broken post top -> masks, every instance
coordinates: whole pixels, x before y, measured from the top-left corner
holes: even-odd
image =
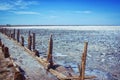
[[[88,42],[84,42],[84,52],[82,53],[87,53]]]

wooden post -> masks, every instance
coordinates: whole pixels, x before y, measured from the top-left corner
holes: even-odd
[[[31,34],[28,38],[28,49],[31,50],[32,40],[32,38]]]
[[[15,41],[15,30],[14,28],[13,34],[13,38]]]
[[[9,52],[9,48],[8,47],[4,47],[4,57],[6,58],[10,57]]]
[[[19,42],[20,32],[19,28],[17,31],[17,42]]]
[[[82,55],[82,57],[81,67],[80,71],[81,69],[80,74],[80,80],[84,80],[85,78],[85,70],[86,60],[87,52],[88,42],[85,42],[84,45],[84,51]]]
[[[38,50],[34,50],[35,56],[36,56],[40,57],[39,52]]]
[[[2,52],[4,52],[4,44],[2,44]]]
[[[21,45],[24,46],[24,38],[25,37],[21,36]]]
[[[53,65],[52,55],[53,45],[53,41],[52,36],[51,34],[49,41],[48,51],[47,60],[50,64],[49,68],[50,67],[54,66]]]
[[[35,33],[33,33],[33,44],[32,42],[33,46],[33,52],[35,49]]]
[[[22,73],[17,71],[17,72],[14,73],[14,80],[25,80],[25,78],[22,74]]]

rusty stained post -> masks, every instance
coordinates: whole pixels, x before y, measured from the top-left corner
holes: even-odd
[[[19,28],[17,31],[17,42],[19,42],[20,32]]]
[[[4,47],[4,56],[5,58],[9,58],[10,57],[9,52],[9,48],[8,47]]]
[[[31,50],[32,41],[32,37],[33,36],[29,35],[28,40],[28,49]]]
[[[21,36],[21,45],[24,46],[24,38],[25,37]]]
[[[33,41],[32,39],[33,43],[32,41],[33,47],[33,52],[35,49],[35,33],[33,33]]]
[[[53,47],[53,42],[52,35],[51,35],[49,41],[48,50],[47,61],[50,63],[49,67],[52,67],[53,65],[52,55]]]
[[[85,70],[86,60],[87,52],[88,42],[85,42],[84,45],[84,51],[82,55],[82,59],[80,72],[80,80],[84,80],[85,78]]]

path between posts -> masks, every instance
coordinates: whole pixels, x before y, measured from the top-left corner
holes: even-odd
[[[58,79],[49,73],[47,72],[46,71],[43,66],[39,64],[39,62],[27,53],[24,48],[19,47],[21,46],[16,45],[16,43],[12,40],[11,40],[7,37],[0,33],[0,37],[3,43],[4,45],[5,43],[5,47],[6,45],[9,49],[10,54],[16,64],[20,66],[22,70],[23,69],[24,70],[24,74],[26,78],[26,80],[56,80]]]

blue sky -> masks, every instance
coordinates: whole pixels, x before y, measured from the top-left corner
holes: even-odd
[[[120,0],[0,0],[0,24],[30,24],[35,25],[33,24],[48,25],[120,25]]]

